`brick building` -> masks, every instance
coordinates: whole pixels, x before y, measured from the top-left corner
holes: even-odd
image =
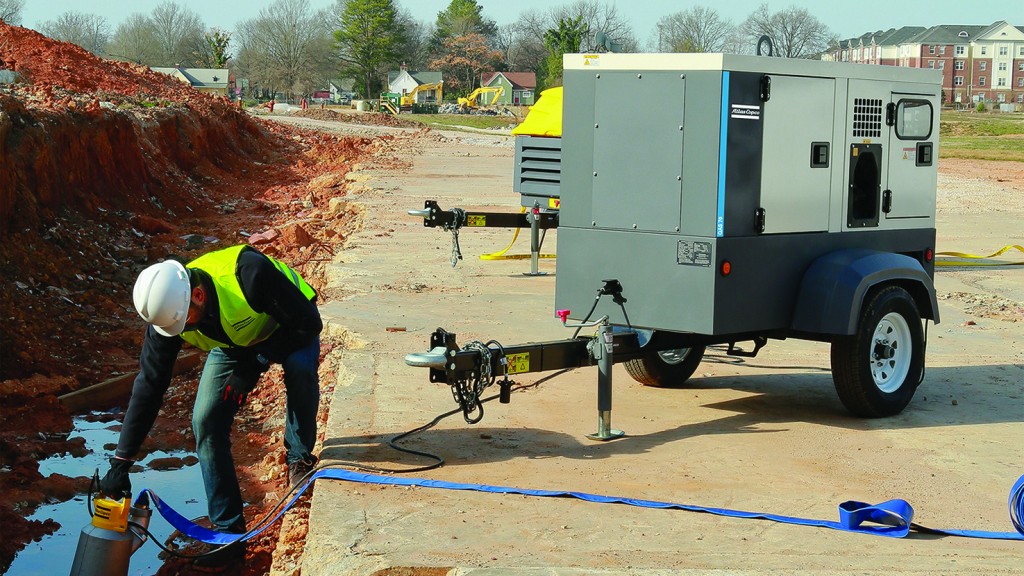
[[[1016,103],[1018,109],[1024,105],[1024,26],[1013,26],[1003,20],[988,26],[954,25],[940,25],[927,28],[912,26],[875,32],[840,41],[829,56],[832,60],[868,64],[935,68],[942,71],[945,104],[969,106],[982,102],[992,105]]]

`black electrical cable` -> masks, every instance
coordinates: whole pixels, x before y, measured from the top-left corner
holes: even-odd
[[[599,290],[597,295],[594,300],[592,306],[583,320],[573,333],[572,339],[576,339],[583,326],[582,325],[587,323],[594,312],[599,302],[602,295],[602,292]]]
[[[129,520],[129,525],[141,531],[163,551],[177,558],[192,560],[218,553],[241,542],[247,542],[250,538],[270,525],[272,519],[299,488],[318,471],[327,468],[352,468],[372,472],[395,474],[421,472],[442,467],[445,461],[441,456],[396,445],[398,441],[411,435],[432,428],[445,418],[461,413],[463,409],[459,408],[438,415],[428,423],[395,436],[387,441],[388,446],[398,451],[435,460],[435,463],[418,467],[399,469],[389,469],[352,462],[339,461],[318,465],[312,469],[294,486],[257,522],[256,526],[245,533],[237,540],[201,554],[195,555],[183,554],[164,545],[146,527]],[[553,373],[527,385],[517,386],[514,390],[524,390],[538,386],[569,371],[568,368]],[[481,404],[500,398],[500,393],[481,400]],[[497,341],[491,340],[488,344],[495,343],[504,359],[504,349]],[[92,487],[90,487],[89,497],[91,502]],[[98,485],[98,469],[95,476]]]

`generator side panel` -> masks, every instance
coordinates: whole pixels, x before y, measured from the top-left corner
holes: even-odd
[[[605,280],[615,279],[622,283],[625,300],[622,308],[607,297],[602,297],[589,320],[608,315],[613,325],[704,334],[712,334],[713,327],[716,239],[618,230],[594,230],[560,227],[558,233],[558,267],[555,298],[556,309],[569,309],[574,320],[583,320]]]

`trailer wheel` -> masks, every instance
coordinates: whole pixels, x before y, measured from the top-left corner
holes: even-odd
[[[840,337],[833,341],[831,349],[831,363],[834,383],[840,399],[850,412],[863,417],[880,417],[898,414],[909,404],[921,379],[924,360],[924,344],[920,313],[913,298],[900,286],[888,286],[870,295],[862,311],[856,335]]]
[[[632,378],[643,385],[657,387],[672,385],[681,385],[691,377],[701,362],[705,351],[705,346],[694,346],[692,347],[659,351],[652,349],[648,350],[643,357],[627,361],[624,364],[627,371]]]

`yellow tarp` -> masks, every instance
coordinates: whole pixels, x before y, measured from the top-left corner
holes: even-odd
[[[531,108],[523,122],[511,131],[513,135],[522,135],[560,137],[562,133],[562,111],[563,91],[562,87],[555,87],[543,91],[539,99]]]

